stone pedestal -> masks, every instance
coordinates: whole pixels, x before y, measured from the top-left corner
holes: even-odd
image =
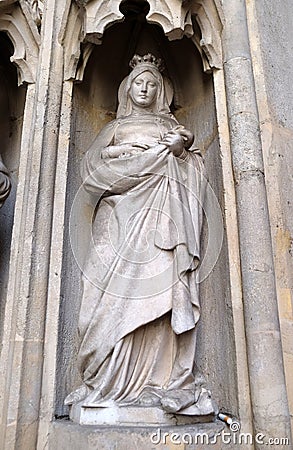
[[[167,413],[160,408],[156,407],[143,407],[139,406],[125,407],[118,407],[113,405],[112,407],[89,407],[83,406],[79,403],[70,408],[70,419],[74,422],[83,425],[106,425],[111,426],[116,425],[136,427],[147,425],[157,427],[161,426],[184,425],[211,422],[215,420],[215,409],[212,400],[203,411],[193,405],[192,409],[193,415],[188,415],[190,407],[186,409],[186,414],[176,414]],[[196,407],[198,409],[197,414],[194,415]]]
[[[89,450],[112,450],[116,449],[123,450],[135,449],[144,450],[149,450],[196,449],[207,450],[212,447],[215,450],[219,450],[223,449],[223,443],[221,440],[221,433],[226,426],[222,423],[218,422],[208,423],[203,424],[154,427],[144,426],[131,427],[117,426],[93,426],[79,425],[67,420],[58,420],[51,425],[51,431],[49,441],[49,449],[68,450],[78,450],[82,449]],[[234,445],[227,443],[224,449],[232,449]]]

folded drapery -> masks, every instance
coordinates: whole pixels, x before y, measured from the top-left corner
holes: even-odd
[[[119,341],[141,327],[171,312],[171,325],[174,332],[180,334],[194,329],[199,317],[198,287],[196,281],[196,269],[200,256],[199,241],[202,217],[202,205],[205,188],[205,181],[202,159],[198,151],[188,151],[188,158],[181,160],[166,151],[158,153],[152,149],[125,158],[101,159],[101,150],[111,142],[118,123],[111,123],[101,133],[85,156],[82,165],[82,176],[85,189],[97,198],[98,206],[93,225],[93,246],[90,251],[84,271],[84,289],[80,315],[79,329],[81,341],[78,357],[79,365],[84,381],[94,389],[101,368]],[[192,369],[193,359],[190,363]]]

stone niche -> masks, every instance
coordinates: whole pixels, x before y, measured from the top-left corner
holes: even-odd
[[[195,133],[195,141],[205,156],[205,162],[210,182],[223,212],[223,189],[222,172],[214,96],[213,75],[204,72],[201,56],[191,39],[184,37],[179,40],[169,41],[160,26],[147,23],[144,17],[125,12],[125,21],[114,24],[106,29],[101,44],[94,47],[85,70],[83,81],[75,85],[73,96],[73,109],[67,192],[67,200],[65,242],[59,337],[56,403],[55,414],[56,418],[68,415],[68,410],[63,404],[65,396],[79,384],[79,376],[74,368],[76,363],[76,353],[78,345],[77,323],[81,294],[81,273],[70,245],[69,226],[71,209],[81,182],[79,168],[81,159],[98,132],[106,123],[114,118],[117,105],[117,92],[120,82],[129,72],[128,62],[135,53],[142,54],[150,52],[164,59],[168,75],[174,85],[175,95],[172,110],[179,121]],[[224,232],[223,245],[217,262],[208,276],[201,284],[201,304],[202,312],[198,334],[197,363],[204,374],[214,397],[221,409],[237,415],[238,408],[236,391],[235,358],[233,327],[228,278],[229,278],[226,241]],[[71,239],[82,241],[82,235],[88,215],[84,205],[78,227],[70,231]],[[207,222],[203,232],[203,252],[207,242]]]
[[[10,251],[17,181],[18,181],[18,173],[20,150],[21,137],[26,91],[26,86],[18,86],[18,77],[16,67],[9,61],[14,52],[14,48],[10,40],[4,32],[0,32],[0,124],[1,146],[0,152],[4,163],[8,169],[11,176],[12,188],[9,196],[0,210],[0,246],[1,250],[0,267],[0,333],[2,333],[2,325],[5,302],[7,291],[8,275]]]

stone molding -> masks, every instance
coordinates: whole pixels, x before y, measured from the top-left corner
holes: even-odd
[[[10,59],[17,66],[18,72],[18,84],[27,83],[34,83],[36,79],[37,64],[39,55],[40,37],[37,27],[32,18],[27,2],[21,2],[12,6],[10,6],[13,2],[8,0],[0,0],[0,30],[6,33],[10,39],[14,47],[14,53]],[[2,8],[2,6],[8,6],[8,8]]]
[[[161,26],[169,40],[181,39],[184,35],[191,38],[201,54],[204,70],[209,71],[222,66],[221,38],[222,20],[222,13],[220,3],[216,0],[198,0],[194,2],[179,0],[148,0],[150,10],[147,16],[147,21]],[[67,24],[64,43],[65,51],[65,80],[71,79],[82,80],[85,67],[94,44],[100,44],[105,30],[109,26],[115,23],[123,21],[124,17],[119,8],[122,0],[75,0],[72,5]],[[18,66],[19,84],[35,82],[36,72],[40,42],[39,28],[41,23],[44,6],[43,0],[0,0],[0,30],[8,34],[13,43],[15,51],[10,60]],[[194,31],[195,24],[199,26],[201,37]],[[85,45],[82,50],[80,45],[82,41]]]
[[[147,17],[148,21],[162,26],[167,37],[171,40],[180,39],[184,36],[190,37],[197,47],[202,57],[204,70],[208,71],[214,68],[221,68],[222,64],[221,37],[222,23],[221,19],[222,15],[220,5],[213,0],[198,0],[194,2],[173,0],[171,2],[166,0],[149,0],[150,11]],[[194,30],[194,20],[200,28],[201,33],[201,37],[197,36]]]
[[[119,7],[122,0],[91,0],[93,1],[85,0],[76,0],[76,3],[82,8],[83,14],[83,30],[84,40],[91,42],[95,44],[100,44],[104,32],[107,26],[112,25],[118,22],[123,21],[124,15],[120,12]]]
[[[221,11],[220,7],[212,0],[204,1],[206,0],[200,0],[195,2],[192,10],[192,14],[198,24],[201,31],[201,37],[198,41],[196,34],[191,37],[201,54],[205,71],[209,71],[214,68],[219,69],[222,67],[222,58],[221,35],[222,26]]]
[[[161,25],[165,33],[169,40],[181,39],[184,36],[190,37],[194,34],[191,15],[192,13],[192,7],[190,6],[190,2],[159,0],[152,0],[148,2],[150,5],[150,10],[147,16],[148,22]]]
[[[32,17],[35,23],[38,27],[41,25],[43,12],[44,10],[44,4],[43,0],[23,0],[26,2],[30,9]]]
[[[62,42],[64,49],[64,80],[77,80],[79,79],[77,75],[78,69],[78,65],[81,66],[84,64],[84,53],[81,48],[81,36],[82,24],[77,5],[73,2],[70,8],[66,24],[62,32],[63,36]],[[92,43],[87,45],[92,46]]]
[[[222,12],[220,4],[217,0],[198,0],[194,2],[187,0],[147,0],[150,6],[150,10],[146,17],[147,21],[161,26],[169,40],[181,39],[184,35],[191,39],[198,49],[202,58],[204,71],[210,71],[215,68],[218,69],[222,67],[221,33],[222,27]],[[76,36],[78,27],[75,27],[74,38],[69,45],[73,52],[68,56],[65,72],[66,79],[74,78],[78,80],[82,80],[84,69],[92,47],[88,45],[85,52],[81,57],[79,73],[76,73],[76,69],[78,60],[77,55],[80,54],[79,44],[82,42],[94,44],[101,44],[104,31],[109,26],[115,23],[123,21],[124,17],[119,8],[122,0],[74,0],[79,7],[82,22],[80,32],[80,42],[76,42]],[[195,25],[199,26],[201,37],[195,31]],[[72,19],[69,19],[68,26],[72,29]]]

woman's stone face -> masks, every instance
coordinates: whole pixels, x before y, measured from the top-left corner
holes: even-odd
[[[143,107],[147,107],[151,106],[154,101],[156,97],[158,86],[157,81],[151,72],[146,71],[136,77],[132,82],[130,90],[130,96],[135,105]]]

